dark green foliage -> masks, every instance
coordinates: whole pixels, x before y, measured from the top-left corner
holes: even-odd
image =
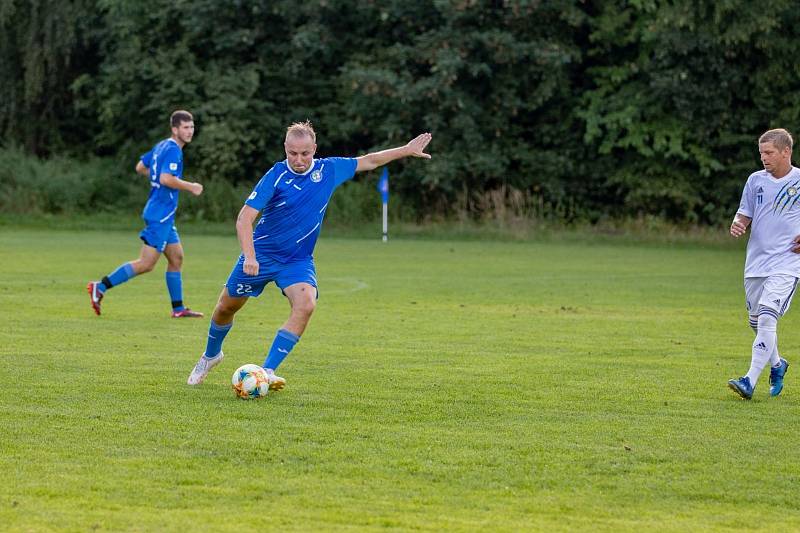
[[[730,216],[746,176],[758,167],[756,140],[759,134],[771,127],[786,127],[794,132],[800,107],[787,97],[797,85],[798,64],[791,51],[799,18],[794,2],[780,0],[766,5],[740,0],[699,0],[675,2],[598,2],[595,14],[588,19],[590,50],[586,73],[593,86],[582,94],[580,116],[586,123],[585,142],[596,146],[599,158],[608,163],[601,183],[616,193],[621,211],[661,214],[672,219],[707,222]]]
[[[187,175],[207,184],[207,196],[184,204],[186,217],[216,219],[232,216],[245,193],[274,161],[283,158],[283,131],[290,122],[311,119],[318,131],[319,156],[357,155],[403,143],[420,131],[432,131],[431,162],[405,161],[391,164],[393,198],[403,202],[402,216],[410,220],[459,216],[498,217],[497,199],[507,199],[517,215],[591,221],[619,217],[656,216],[679,222],[716,223],[731,216],[747,174],[759,167],[755,139],[767,128],[781,126],[793,131],[800,116],[800,105],[792,97],[800,81],[800,63],[793,52],[800,14],[791,0],[776,0],[767,6],[742,0],[462,1],[427,0],[391,1],[318,0],[314,2],[178,0],[141,3],[130,0],[0,0],[0,142],[37,155],[112,156],[126,178],[137,157],[168,132],[167,118],[172,110],[185,107],[196,115],[197,137],[187,149]],[[372,178],[359,177],[360,184],[343,189],[343,204],[359,213],[367,208]],[[95,193],[74,191],[93,182],[80,179],[66,187],[82,199],[67,204],[79,210],[93,204]],[[114,200],[103,205],[141,204],[139,198]],[[8,197],[11,180],[3,180],[1,193]],[[51,180],[68,180],[57,172]]]
[[[145,178],[137,177],[132,171],[126,172],[110,159],[93,158],[84,162],[62,156],[54,156],[46,160],[32,158],[19,149],[0,149],[0,211],[10,213],[76,213],[96,210],[103,211],[136,209],[143,206],[149,187]]]
[[[88,139],[82,129],[90,124],[86,116],[77,113],[70,87],[78,75],[91,76],[95,73],[95,56],[91,28],[101,22],[95,16],[93,0],[0,0],[0,138],[25,147],[29,152],[41,155],[62,151],[71,143],[85,144]],[[92,121],[97,117],[89,116]]]

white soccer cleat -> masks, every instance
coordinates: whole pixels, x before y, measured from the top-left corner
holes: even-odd
[[[224,356],[223,352],[220,352],[215,358],[207,358],[204,353],[196,364],[187,381],[187,385],[198,385],[202,383],[212,368],[220,363]]]
[[[274,374],[274,370],[270,369],[265,369],[269,379],[269,391],[279,391],[283,389],[286,384],[286,380],[283,378]]]

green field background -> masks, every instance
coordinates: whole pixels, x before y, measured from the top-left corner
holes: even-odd
[[[201,387],[189,388],[184,380],[204,348],[209,314],[239,251],[235,236],[183,234],[185,302],[208,316],[200,320],[171,320],[161,262],[154,272],[109,291],[100,318],[91,312],[84,286],[137,255],[139,245],[134,231],[54,231],[5,225],[0,232],[0,531],[25,531],[454,530],[660,530],[800,530],[797,420],[800,413],[798,312],[790,313],[779,325],[781,351],[792,364],[783,396],[770,400],[764,374],[752,402],[739,401],[726,387],[726,380],[747,372],[752,337],[743,307],[741,246],[668,245],[581,241],[503,242],[321,238],[316,257],[321,299],[308,331],[278,372],[288,381],[285,391],[251,403],[235,399],[228,383],[235,367],[261,362],[275,332],[288,315],[288,305],[274,285],[240,311],[224,346],[226,358]]]

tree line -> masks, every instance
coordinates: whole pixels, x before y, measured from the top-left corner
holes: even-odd
[[[319,155],[356,155],[402,143],[421,131],[433,132],[432,159],[427,165],[402,163],[392,167],[392,190],[416,216],[448,216],[458,209],[479,217],[497,196],[531,210],[546,203],[560,218],[591,221],[648,214],[679,222],[713,224],[730,218],[747,175],[759,167],[756,139],[765,129],[781,126],[793,131],[800,115],[800,102],[792,96],[800,83],[800,64],[794,51],[800,14],[791,0],[774,0],[767,5],[743,0],[517,0],[321,0],[301,2],[290,0],[152,0],[0,0],[0,144],[42,158],[111,159],[127,172],[145,150],[167,133],[167,118],[172,109],[187,108],[196,116],[197,138],[187,150],[188,175],[247,189],[273,161],[282,158],[282,135],[288,123],[309,118],[318,130]],[[23,187],[22,178],[0,171],[0,188]]]

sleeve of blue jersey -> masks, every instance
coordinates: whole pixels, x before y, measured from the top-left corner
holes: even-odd
[[[328,160],[333,163],[334,171],[335,187],[354,177],[357,165],[357,158],[351,158],[335,157]]]
[[[151,150],[141,155],[140,160],[144,166],[149,168],[152,163],[152,150]]]
[[[263,210],[273,195],[275,190],[275,166],[262,177],[253,190],[246,201],[245,204],[259,211]]]
[[[181,177],[182,171],[181,150],[176,146],[170,146],[160,158],[159,163],[161,168],[160,172],[171,174],[177,177]]]

